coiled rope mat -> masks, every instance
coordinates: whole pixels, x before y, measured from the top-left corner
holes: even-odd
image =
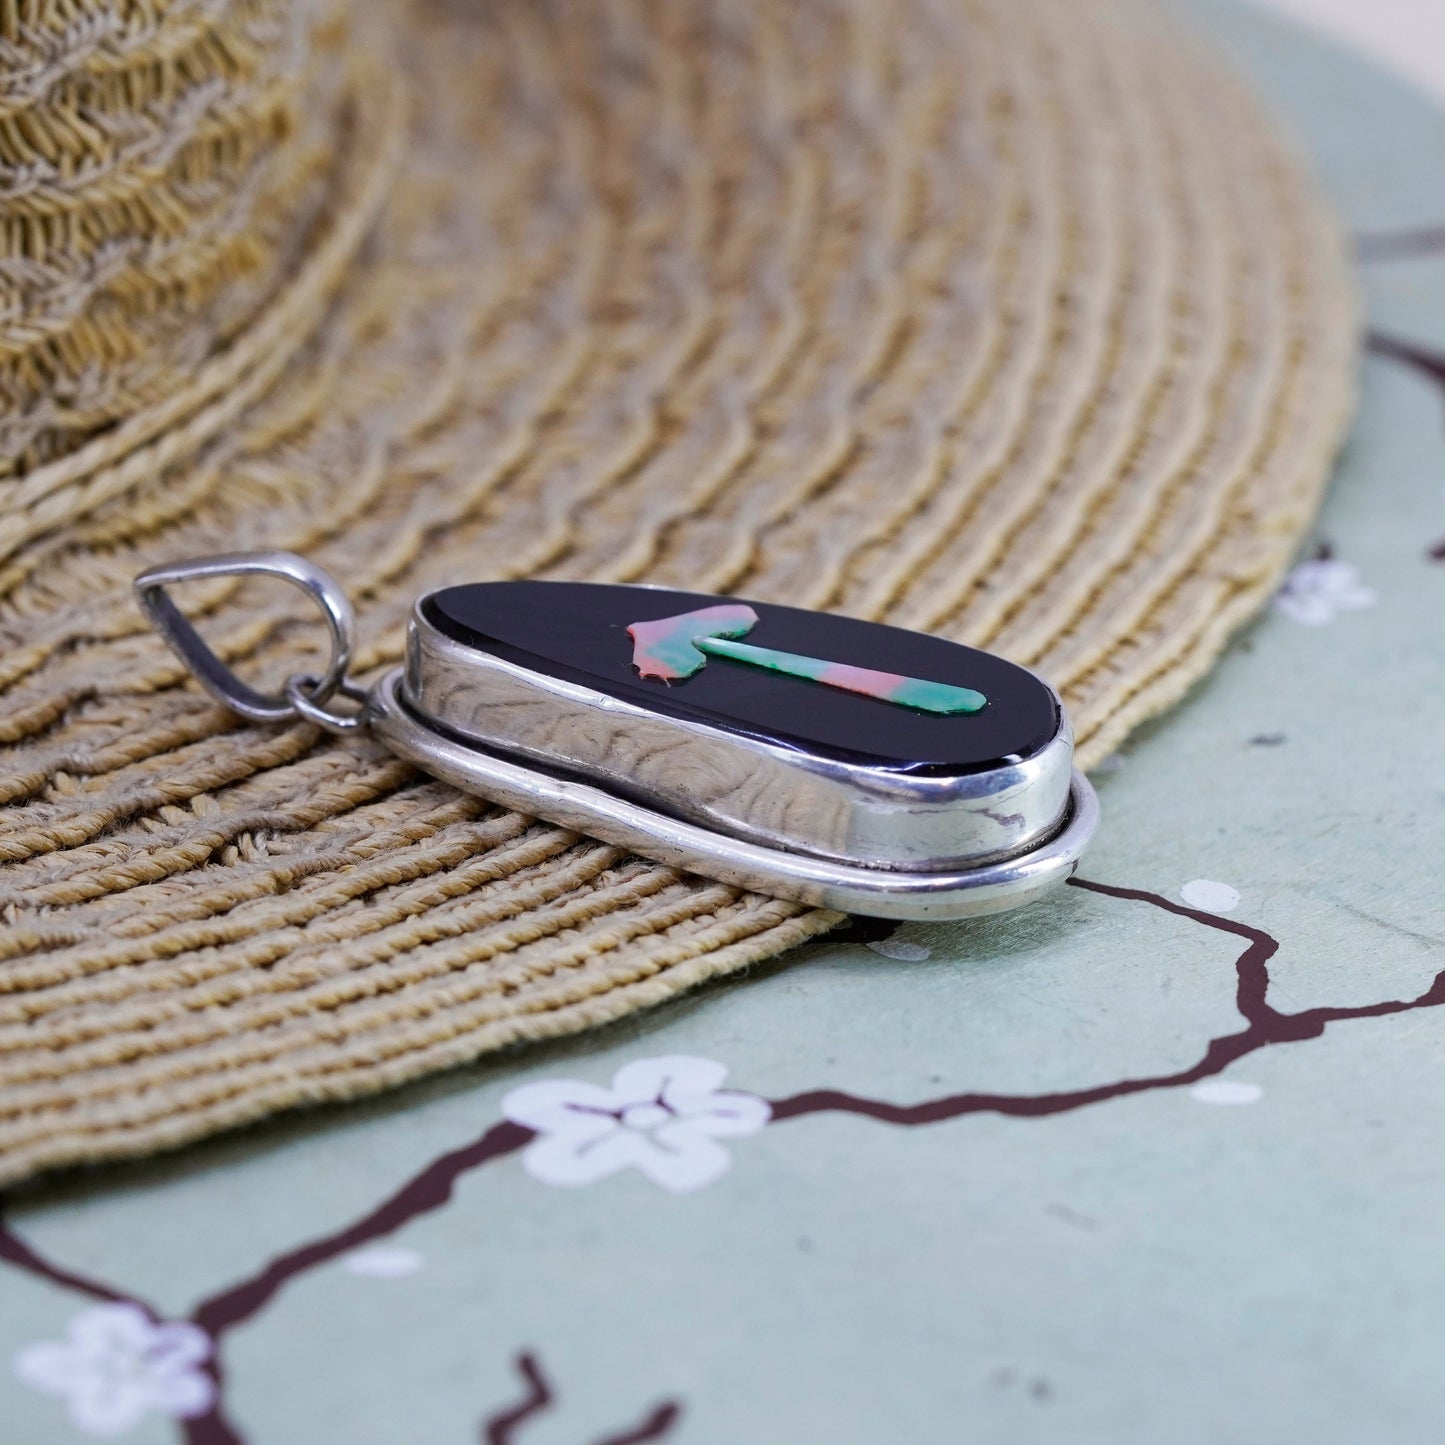
[[[1236,81],[1131,0],[858,0],[452,4],[369,0],[354,12],[293,0],[13,0],[0,6],[0,740],[4,749],[0,843],[0,1183],[63,1164],[155,1151],[301,1103],[355,1097],[503,1047],[608,1021],[828,930],[838,918],[686,877],[416,776],[371,743],[243,725],[204,698],[140,621],[128,585],[142,566],[216,550],[279,546],[308,553],[344,579],[360,608],[366,670],[398,657],[409,600],[426,585],[513,575],[652,581],[878,616],[1002,651],[1059,683],[1078,722],[1085,766],[1182,694],[1273,587],[1315,505],[1350,402],[1355,323],[1340,242],[1296,164]],[[309,660],[314,633],[293,595],[221,583],[186,598],[224,655],[269,684]]]

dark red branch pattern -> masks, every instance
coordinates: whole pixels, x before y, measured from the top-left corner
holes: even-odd
[[[1399,338],[1373,329],[1366,336],[1366,346],[1372,353],[1408,366],[1435,385],[1445,389],[1445,355],[1431,348]]]
[[[513,1445],[515,1428],[549,1408],[555,1400],[551,1385],[543,1373],[535,1355],[524,1351],[516,1360],[516,1368],[523,1378],[528,1392],[525,1398],[517,1405],[505,1408],[484,1421],[481,1437],[485,1445]]]
[[[596,1442],[596,1445],[642,1445],[646,1442],[664,1439],[680,1420],[682,1411],[679,1402],[667,1401],[660,1405],[639,1425],[621,1434],[610,1435]]]
[[[517,1405],[505,1407],[482,1422],[480,1437],[484,1445],[516,1445],[515,1433],[517,1428],[557,1404],[557,1392],[544,1372],[537,1356],[531,1352],[522,1352],[514,1363],[527,1389],[525,1397]],[[680,1402],[668,1400],[654,1408],[639,1425],[606,1436],[596,1441],[594,1445],[643,1445],[647,1442],[664,1439],[682,1416]]]
[[[1251,925],[1176,903],[1155,893],[1075,878],[1072,886],[1121,901],[1144,903],[1244,942],[1235,962],[1235,1002],[1244,1027],[1211,1040],[1197,1061],[1179,1070],[1040,1095],[962,1093],[904,1105],[824,1087],[771,1102],[773,1123],[824,1112],[851,1113],[901,1127],[919,1127],[982,1112],[1021,1118],[1052,1116],[1135,1094],[1188,1086],[1268,1047],[1318,1038],[1331,1023],[1386,1016],[1445,1004],[1445,970],[1418,997],[1359,1006],[1282,1012],[1269,1003],[1269,964],[1279,946],[1273,936]],[[218,1352],[211,1365],[218,1386],[218,1405],[207,1417],[179,1423],[188,1445],[244,1445],[244,1435],[224,1417],[219,1347],[227,1332],[262,1312],[290,1281],[445,1205],[462,1175],[519,1151],[533,1136],[524,1126],[502,1121],[470,1143],[437,1158],[355,1222],[274,1258],[252,1275],[201,1301],[189,1318],[211,1335]],[[81,1276],[44,1258],[0,1219],[0,1258],[17,1268],[92,1299],[133,1302],[157,1320],[162,1317],[151,1305],[107,1284]],[[511,1445],[514,1428],[554,1404],[555,1395],[535,1355],[525,1352],[516,1363],[529,1390],[525,1400],[490,1417],[482,1426],[485,1445]],[[665,1438],[681,1417],[681,1403],[671,1400],[661,1403],[632,1431],[603,1437],[595,1445],[626,1445]]]
[[[1433,224],[1398,231],[1367,234],[1357,238],[1357,253],[1361,261],[1368,263],[1427,257],[1445,256],[1445,224]],[[1376,331],[1367,335],[1367,347],[1374,353],[1409,366],[1439,388],[1445,398],[1445,354],[1400,340]],[[1445,561],[1445,537],[1427,548],[1427,555],[1434,561]]]
[[[1366,345],[1372,353],[1407,366],[1437,388],[1445,401],[1445,354],[1377,331],[1367,334]],[[1427,556],[1433,561],[1445,561],[1445,537],[1427,548]]]
[[[310,1242],[269,1262],[257,1274],[201,1302],[190,1318],[215,1339],[256,1314],[292,1279],[367,1243],[387,1235],[407,1223],[448,1203],[461,1175],[517,1150],[531,1138],[531,1130],[505,1121],[494,1126],[474,1142],[438,1158],[361,1219],[343,1229]]]
[[[1119,1080],[1075,1090],[1036,1095],[973,1093],[948,1095],[906,1106],[829,1089],[804,1092],[772,1103],[774,1122],[821,1112],[846,1112],[905,1127],[926,1126],[978,1112],[1014,1117],[1046,1117],[1139,1093],[1184,1087],[1219,1074],[1236,1061],[1270,1046],[1303,1041],[1320,1036],[1330,1022],[1382,1016],[1445,1003],[1445,971],[1418,998],[1349,1008],[1317,1008],[1287,1015],[1268,1003],[1268,965],[1279,943],[1264,931],[1227,918],[1174,903],[1155,894],[1073,878],[1072,884],[1085,890],[1125,900],[1146,902],[1208,927],[1246,940],[1248,946],[1236,961],[1236,1008],[1247,1024],[1243,1029],[1211,1040],[1197,1062],[1179,1071]]]
[[[1387,232],[1366,233],[1356,238],[1356,254],[1363,263],[1375,263],[1445,255],[1445,224],[1436,224]]]
[[[152,1306],[136,1297],[57,1265],[46,1259],[10,1229],[0,1217],[0,1259],[22,1271],[44,1279],[63,1288],[101,1302],[136,1304],[154,1321],[163,1318]]]

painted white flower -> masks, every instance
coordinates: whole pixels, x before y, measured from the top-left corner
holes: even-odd
[[[1293,569],[1273,599],[1273,609],[1304,625],[1319,626],[1332,622],[1338,613],[1366,610],[1378,602],[1378,593],[1363,583],[1357,569],[1351,564],[1332,557],[1321,557],[1301,563]]]
[[[615,1073],[610,1090],[584,1081],[565,1079],[541,1081],[512,1090],[501,1103],[505,1117],[537,1133],[522,1155],[525,1169],[540,1181],[572,1187],[588,1184],[632,1166],[664,1189],[680,1193],[710,1185],[730,1167],[731,1155],[718,1139],[754,1134],[765,1126],[772,1114],[767,1101],[748,1093],[719,1091],[728,1070],[715,1061],[689,1056],[667,1056],[630,1062]]]
[[[26,1384],[66,1400],[71,1421],[80,1430],[94,1436],[116,1436],[131,1430],[149,1411],[176,1419],[194,1418],[208,1412],[215,1400],[215,1383],[201,1367],[212,1354],[212,1339],[196,1325],[180,1322],[155,1323],[135,1304],[116,1302],[89,1307],[71,1319],[65,1341],[38,1342],[20,1350],[14,1360],[15,1373]]]

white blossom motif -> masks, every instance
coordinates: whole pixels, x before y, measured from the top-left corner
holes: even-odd
[[[66,1340],[35,1343],[20,1350],[14,1360],[15,1373],[26,1384],[66,1400],[71,1421],[81,1431],[94,1436],[116,1436],[131,1430],[149,1411],[180,1420],[204,1415],[215,1402],[215,1384],[202,1367],[212,1354],[211,1338],[196,1325],[180,1322],[155,1323],[135,1304],[116,1302],[89,1307],[71,1319]]]
[[[1321,557],[1301,563],[1293,569],[1273,599],[1272,608],[1303,625],[1320,626],[1332,622],[1338,613],[1366,610],[1377,604],[1379,594],[1362,582],[1358,571],[1353,565],[1335,558]]]
[[[563,1187],[589,1184],[632,1166],[662,1188],[679,1193],[701,1188],[715,1181],[730,1167],[731,1155],[718,1139],[752,1134],[764,1128],[772,1113],[766,1101],[748,1093],[719,1091],[727,1068],[708,1059],[686,1056],[668,1056],[631,1062],[616,1072],[610,1089],[578,1080],[547,1080],[515,1088],[503,1099],[502,1110],[507,1119],[536,1131],[536,1137],[523,1152],[523,1166],[538,1180]]]

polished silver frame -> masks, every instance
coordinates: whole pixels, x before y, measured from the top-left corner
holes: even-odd
[[[693,720],[666,715],[586,686],[551,677],[462,644],[441,633],[426,616],[424,596],[414,608],[409,631],[403,698],[416,715],[458,739],[599,783],[605,790],[714,832],[728,833],[771,850],[806,853],[856,866],[939,873],[1001,861],[1032,850],[1057,832],[1070,800],[1073,742],[1071,727],[1055,696],[1060,728],[1036,754],[975,773],[936,777],[860,765]]]
[[[497,803],[626,848],[664,864],[740,887],[839,911],[896,919],[957,919],[999,912],[1032,902],[1070,877],[1095,829],[1099,810],[1093,790],[1083,775],[1073,772],[1067,806],[1052,836],[1016,857],[961,869],[926,871],[866,867],[763,845],[691,823],[577,779],[556,776],[440,731],[407,705],[401,668],[383,677],[370,691],[365,714],[374,733],[392,750],[429,773]]]

